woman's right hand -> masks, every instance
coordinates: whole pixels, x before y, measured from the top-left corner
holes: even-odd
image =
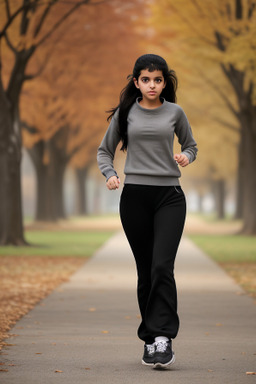
[[[119,188],[120,183],[120,179],[118,177],[114,176],[113,176],[109,178],[106,184],[108,189],[111,190],[115,190]]]

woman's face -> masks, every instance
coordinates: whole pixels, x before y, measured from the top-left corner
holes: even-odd
[[[162,71],[156,70],[152,72],[150,72],[146,69],[142,70],[138,79],[134,78],[134,83],[137,88],[141,91],[143,99],[145,99],[148,101],[153,102],[159,99],[163,89],[164,89],[166,84],[163,76]]]

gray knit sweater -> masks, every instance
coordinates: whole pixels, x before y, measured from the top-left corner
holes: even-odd
[[[185,114],[181,107],[176,104],[163,100],[162,105],[154,109],[146,109],[141,106],[137,100],[130,110],[128,117],[128,143],[127,154],[124,172],[126,176],[124,183],[129,184],[157,185],[162,186],[179,185],[179,178],[181,175],[179,167],[173,157],[173,146],[174,134],[176,134],[181,147],[182,153],[188,157],[190,163],[195,160],[197,152],[196,143],[192,135],[191,127]],[[103,175],[108,179],[117,174],[114,168],[113,163],[116,148],[121,139],[119,134],[118,117],[118,110],[117,110],[99,147],[97,157],[99,167]]]

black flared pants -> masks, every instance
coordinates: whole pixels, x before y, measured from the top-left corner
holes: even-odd
[[[120,201],[120,215],[123,227],[136,261],[138,277],[137,296],[142,319],[138,332],[138,337],[149,344],[154,342],[154,338],[158,336],[165,336],[172,339],[176,337],[179,327],[179,318],[177,312],[177,294],[174,276],[174,263],[184,225],[186,213],[186,203],[184,194],[180,186],[152,186],[132,184],[125,184]]]

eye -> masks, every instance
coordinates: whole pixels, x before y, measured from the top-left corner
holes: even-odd
[[[160,82],[161,84],[162,80],[163,79],[159,78],[154,81],[159,84]]]
[[[148,78],[142,78],[141,80],[143,83],[147,83],[148,82]]]

